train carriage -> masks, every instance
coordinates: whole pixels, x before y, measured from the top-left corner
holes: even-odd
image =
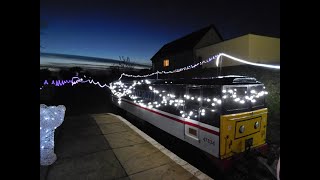
[[[254,78],[242,76],[222,76],[221,77],[190,79],[163,79],[159,80],[149,79],[143,79],[128,81],[118,81],[110,84],[110,88],[112,92],[112,100],[114,104],[128,112],[146,121],[178,138],[191,144],[219,159],[227,159],[248,149],[263,147],[266,143],[267,110],[264,96],[268,94],[263,84]]]

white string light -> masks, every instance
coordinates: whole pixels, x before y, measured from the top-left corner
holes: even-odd
[[[131,75],[124,73],[123,72],[118,80],[121,80],[123,76],[137,78],[144,78],[152,76],[158,74],[168,74],[177,73],[185,71],[196,68],[197,66],[208,63],[217,58],[218,55],[215,55],[211,57],[206,60],[202,61],[192,65],[184,66],[186,67],[176,69],[171,71],[158,71],[150,74],[144,75]]]
[[[276,69],[280,69],[280,66],[274,65],[262,64],[258,63],[254,63],[244,60],[240,59],[224,53],[220,53],[217,55],[215,55],[211,57],[204,61],[199,62],[193,65],[189,65],[182,68],[179,68],[172,71],[158,71],[150,74],[142,75],[131,75],[124,73],[123,72],[118,80],[122,79],[123,76],[137,78],[144,78],[152,76],[158,74],[169,74],[182,72],[188,70],[195,68],[200,65],[208,63],[215,59],[216,59],[216,66],[219,67],[219,62],[221,57],[224,56],[236,61],[246,64],[257,66],[265,67],[270,68]]]
[[[223,56],[227,57],[235,61],[237,61],[242,63],[251,65],[264,67],[276,69],[280,69],[280,66],[276,65],[272,65],[257,63],[250,62],[245,60],[240,59],[224,53],[221,53],[217,56],[216,61],[216,66],[219,67],[219,61],[222,55]]]

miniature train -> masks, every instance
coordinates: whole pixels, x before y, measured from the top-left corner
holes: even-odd
[[[110,84],[110,88],[112,92],[112,100],[114,104],[128,112],[144,120],[178,138],[189,143],[221,160],[228,159],[236,154],[240,154],[248,149],[253,149],[264,147],[266,143],[267,114],[268,110],[266,106],[265,97],[268,93],[265,89],[265,85],[254,78],[243,76],[220,76],[220,77],[189,79],[143,79],[127,81],[117,81]]]

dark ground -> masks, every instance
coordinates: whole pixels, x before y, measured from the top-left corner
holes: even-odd
[[[39,102],[48,105],[57,105],[62,104],[66,106],[66,116],[84,114],[109,113],[114,113],[122,116],[134,125],[154,139],[171,151],[209,176],[215,179],[266,179],[270,180],[274,179],[271,174],[257,164],[257,162],[252,160],[246,161],[241,160],[237,161],[239,170],[233,170],[230,172],[223,175],[217,169],[210,158],[202,151],[182,141],[159,129],[148,123],[142,121],[135,117],[120,110],[113,106],[110,100],[110,94],[108,89],[101,89],[100,87],[89,84],[80,84],[82,85],[59,87],[55,87],[53,91],[49,92],[43,91],[43,95],[52,94],[51,98],[47,99],[44,98]]]

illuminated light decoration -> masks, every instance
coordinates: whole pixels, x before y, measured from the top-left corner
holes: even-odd
[[[190,111],[189,115],[191,116],[193,113],[193,111]]]
[[[143,79],[140,84],[140,82],[136,83],[134,81],[133,85],[132,85],[128,87],[125,85],[120,81],[112,83],[110,83],[110,86],[106,86],[111,89],[112,93],[119,97],[122,97],[127,95],[132,99],[136,99],[137,97],[128,94],[132,93],[133,92],[129,89],[132,89],[133,86],[138,85],[144,83]],[[162,97],[163,99],[160,103],[165,105],[163,106],[167,106],[167,100],[169,101],[169,105],[172,106],[172,105],[176,107],[179,106],[184,106],[184,104],[182,104],[184,101],[180,99],[174,99],[176,96],[173,94],[167,94],[167,99],[166,97]],[[253,99],[254,96],[250,96],[250,98],[246,95],[246,99],[250,99],[252,103],[254,103],[256,100]],[[220,104],[223,102],[219,99],[215,98],[212,100],[218,104]],[[147,107],[144,103],[140,103],[143,101],[139,99],[138,104],[139,104],[143,107]],[[243,100],[237,99],[236,101],[242,104],[246,102]],[[200,102],[201,98],[205,101],[208,101],[208,98],[204,97],[198,98]],[[185,94],[183,97],[186,99],[190,99],[190,96]],[[184,118],[186,115],[181,111],[179,112],[183,115],[180,115]],[[149,101],[148,109],[149,108],[153,108],[153,107]],[[151,88],[154,90],[150,92],[159,92],[155,88]],[[192,112],[193,113],[186,118],[190,118],[191,115],[194,115],[194,117],[198,117]],[[205,116],[205,112],[201,112],[201,116]],[[75,82],[83,82],[82,78],[79,80]],[[236,92],[234,92],[231,97],[235,97]],[[158,104],[154,107],[156,108],[160,107],[160,104]],[[120,90],[120,89],[124,92],[120,93],[122,92],[118,92],[115,90]],[[217,104],[213,103],[210,105],[214,106]],[[159,94],[160,98],[163,95]],[[215,112],[213,109],[210,111]],[[191,97],[192,100],[195,97]],[[119,88],[122,87],[123,89]],[[161,91],[164,92],[166,91]]]
[[[221,98],[226,99],[228,97],[225,95]]]
[[[194,97],[191,97],[191,100],[194,100]]]
[[[200,65],[211,62],[212,60],[216,59],[216,64],[218,68],[220,57],[223,56],[224,56],[234,60],[237,61],[248,64],[273,68],[280,69],[280,66],[269,65],[256,63],[252,63],[226,54],[224,53],[220,53],[217,55],[213,55],[215,56],[210,57],[206,60],[199,62],[193,65],[189,65],[185,67],[176,69],[172,71],[163,71],[159,72],[159,71],[149,74],[145,75],[131,75],[123,73],[121,75],[118,80],[122,79],[123,76],[129,77],[140,78],[144,78],[149,77],[154,75],[163,74],[169,74],[182,72],[188,70],[195,68]],[[93,80],[89,80],[83,81],[83,79],[78,77],[74,77],[77,78],[78,78],[76,82],[72,82],[72,86],[80,82],[84,83],[86,82],[92,83],[96,85],[98,84],[101,88],[104,87],[110,87],[106,85],[107,84],[102,85],[98,82],[94,82]],[[140,84],[144,81],[142,79],[140,83],[140,80],[137,84],[141,85]],[[146,80],[146,83],[148,84],[152,83],[148,80]],[[55,84],[53,80],[52,84]],[[225,93],[224,89],[222,92]],[[60,86],[60,83],[57,84]],[[40,88],[40,90],[42,89],[44,88]],[[61,84],[65,84],[65,81],[64,83]],[[167,81],[164,82],[167,83]]]
[[[257,66],[271,68],[276,69],[280,69],[280,66],[276,65],[272,65],[257,63],[255,63],[247,61],[231,56],[224,53],[219,53],[217,57],[216,58],[216,66],[219,67],[219,65],[220,57],[224,56],[233,60],[236,61],[246,64]]]
[[[44,82],[44,85],[48,85],[48,81],[46,79]]]
[[[201,112],[204,113],[205,113],[205,109],[202,109]]]
[[[124,73],[122,73],[118,80],[122,79],[123,76],[137,78],[146,78],[154,75],[165,74],[169,74],[182,72],[188,70],[193,69],[203,64],[208,63],[217,58],[218,56],[219,55],[215,55],[211,57],[210,57],[206,60],[199,62],[193,65],[189,65],[182,68],[180,68],[170,71],[159,71],[144,75],[131,75]],[[167,81],[164,82],[167,83]],[[170,83],[172,83],[171,81]]]
[[[256,94],[256,91],[255,90],[251,90],[250,93],[252,94]]]
[[[200,97],[196,100],[201,101],[201,98]]]
[[[46,166],[53,164],[56,161],[57,157],[55,153],[54,152],[54,133],[56,128],[61,125],[64,119],[66,109],[65,106],[61,105],[57,106],[47,106],[43,104],[40,104],[40,164]]]
[[[236,102],[241,100],[239,99],[241,98],[237,98],[233,100],[236,101]]]
[[[222,90],[222,93],[226,93],[226,90]]]
[[[149,86],[149,89],[152,90],[152,86]]]
[[[264,94],[267,95],[269,93],[266,91],[264,91]]]
[[[208,102],[212,101],[208,98],[207,101]]]
[[[215,112],[216,111],[212,109],[211,112]]]

